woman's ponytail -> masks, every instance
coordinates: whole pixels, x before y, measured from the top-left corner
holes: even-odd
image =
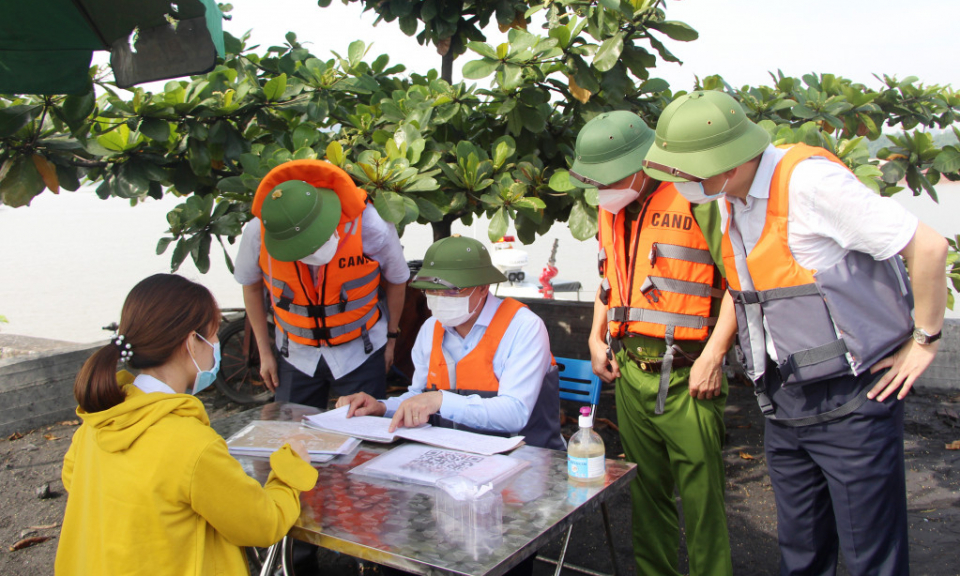
[[[106,410],[121,403],[124,399],[124,395],[118,383],[116,375],[118,362],[120,358],[120,349],[111,341],[92,355],[83,365],[76,378],[74,385],[74,395],[79,405],[85,412],[92,413]]]

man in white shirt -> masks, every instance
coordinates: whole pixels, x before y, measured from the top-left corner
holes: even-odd
[[[427,251],[421,269],[410,286],[426,291],[427,303],[433,314],[421,327],[411,355],[415,369],[409,390],[401,396],[379,401],[364,393],[340,398],[338,406],[351,405],[349,415],[392,416],[391,431],[401,426],[414,427],[427,423],[494,434],[524,435],[527,444],[556,449],[564,449],[559,424],[559,389],[545,325],[542,320],[517,301],[497,298],[489,293],[489,285],[507,280],[492,264],[486,247],[477,240],[456,235],[436,242]]]
[[[864,185],[829,151],[800,144],[785,148],[771,147],[768,133],[748,119],[737,101],[725,93],[707,91],[683,95],[665,109],[657,125],[655,144],[643,162],[648,175],[676,183],[677,191],[694,204],[720,199],[724,218],[723,259],[737,316],[740,347],[766,420],[765,451],[777,503],[782,575],[835,574],[839,548],[851,574],[909,574],[903,437],[903,399],[936,354],[946,300],[945,265],[947,242],[890,199],[882,198]],[[912,296],[901,258],[909,263]]]
[[[365,191],[356,187],[344,170],[323,161],[303,160],[284,163],[266,175],[258,188],[252,208],[255,217],[245,226],[236,260],[234,278],[243,286],[245,307],[260,351],[261,374],[268,389],[276,392],[276,399],[325,408],[330,388],[338,395],[364,391],[381,398],[385,396],[385,374],[391,365],[409,272],[395,227],[383,220],[369,202]],[[280,357],[278,366],[267,332],[265,292],[276,321],[276,345]],[[380,276],[384,281],[385,305],[380,299]]]

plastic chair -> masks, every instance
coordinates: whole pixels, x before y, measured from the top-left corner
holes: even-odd
[[[557,357],[555,359],[559,369],[559,395],[561,399],[571,401],[591,404],[591,413],[595,418],[600,395],[602,382],[593,372],[590,361]],[[572,532],[573,527],[571,524],[565,535],[559,558],[553,559],[540,555],[536,556],[538,560],[553,564],[557,566],[554,576],[559,576],[561,571],[565,567],[578,572],[592,576],[609,576],[607,574],[565,562],[564,560]],[[607,504],[603,502],[601,506],[607,542],[613,567],[613,576],[619,573],[618,561],[613,545],[613,541]]]

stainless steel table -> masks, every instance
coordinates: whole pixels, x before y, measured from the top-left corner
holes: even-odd
[[[292,537],[362,559],[423,575],[478,576],[499,576],[564,532],[570,525],[589,513],[597,511],[602,503],[627,486],[636,473],[636,464],[608,459],[605,484],[588,487],[575,486],[567,482],[566,453],[524,446],[509,454],[531,464],[503,489],[503,532],[497,546],[482,550],[468,550],[451,541],[440,531],[434,513],[435,489],[386,481],[379,482],[348,473],[350,469],[385,452],[395,445],[364,443],[351,455],[318,466],[319,478],[315,489],[301,495],[302,513],[290,533]],[[314,408],[293,404],[273,403],[217,421],[213,427],[226,438],[253,420],[299,421],[304,415],[320,412]],[[270,470],[266,459],[239,457],[247,473],[264,482]]]

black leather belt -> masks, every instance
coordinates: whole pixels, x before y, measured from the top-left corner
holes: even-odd
[[[626,352],[631,361],[633,361],[640,370],[646,372],[659,374],[662,368],[663,360],[655,360],[645,359],[639,356],[627,349]],[[678,355],[673,357],[672,368],[682,368],[692,366],[696,358],[686,356]]]

